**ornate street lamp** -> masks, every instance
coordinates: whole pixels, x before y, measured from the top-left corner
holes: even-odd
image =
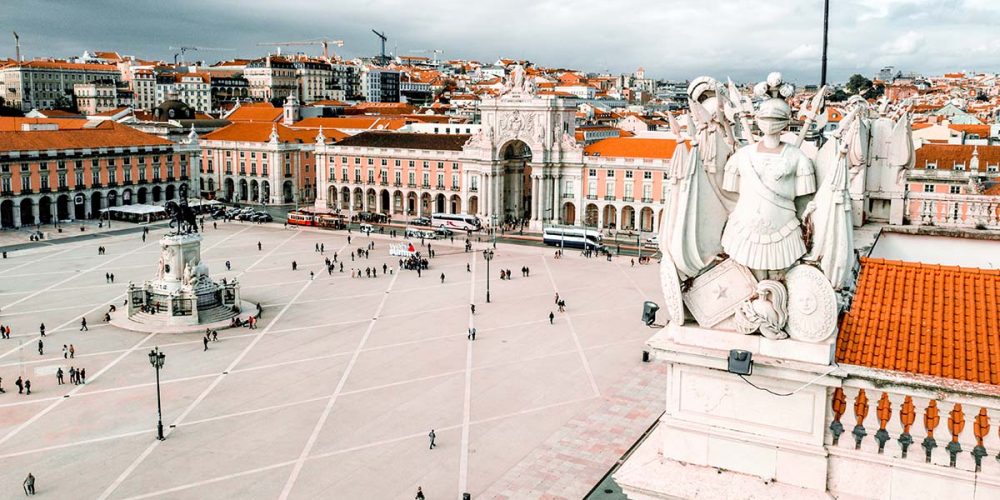
[[[149,358],[151,365],[155,368],[156,378],[157,401],[158,411],[157,438],[161,441],[165,439],[162,420],[162,410],[160,394],[160,384],[159,373],[164,364],[165,354],[159,351],[158,348],[155,348],[149,352]]]
[[[488,248],[483,251],[483,256],[486,261],[487,265],[487,278],[486,301],[489,304],[491,299],[490,290],[490,279],[491,275],[490,268],[490,262],[494,255],[494,251]]]

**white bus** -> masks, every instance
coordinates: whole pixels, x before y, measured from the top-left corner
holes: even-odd
[[[445,228],[458,231],[469,231],[467,230],[477,231],[481,229],[481,223],[479,219],[473,215],[460,214],[432,213],[431,225],[436,228]]]
[[[544,228],[543,233],[543,242],[548,245],[564,247],[587,249],[599,249],[602,245],[602,237],[599,231],[574,227],[557,227],[553,226]]]

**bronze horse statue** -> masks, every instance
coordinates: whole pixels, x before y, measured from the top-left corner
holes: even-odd
[[[177,234],[188,234],[192,232],[198,233],[197,220],[194,211],[188,206],[186,202],[179,204],[173,201],[169,201],[164,206],[167,213],[172,219],[168,227],[177,229]]]

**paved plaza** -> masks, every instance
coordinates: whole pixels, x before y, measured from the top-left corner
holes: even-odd
[[[162,229],[154,229],[144,243],[138,233],[18,250],[0,262],[0,323],[12,326],[12,339],[0,341],[0,375],[5,393],[0,395],[0,498],[17,497],[28,471],[36,476],[39,496],[53,498],[413,498],[419,484],[429,499],[456,499],[466,490],[475,498],[505,496],[520,490],[559,497],[562,493],[537,490],[539,482],[517,484],[532,456],[549,463],[584,446],[589,466],[546,469],[577,476],[585,494],[612,465],[624,449],[593,455],[602,443],[631,444],[657,417],[644,401],[622,394],[664,378],[654,365],[641,363],[642,344],[653,332],[639,321],[642,300],[662,302],[656,265],[631,265],[630,259],[588,259],[571,250],[556,260],[551,248],[500,244],[490,265],[492,303],[486,304],[486,264],[480,252],[463,253],[461,240],[432,242],[437,255],[420,278],[412,270],[383,275],[382,264],[398,269],[398,258],[388,256],[388,235],[363,236],[355,231],[348,246],[347,233],[266,225],[208,223],[201,250],[214,278],[240,279],[242,299],[264,306],[258,330],[226,329],[204,351],[200,334],[135,333],[102,322],[109,304],[122,305],[127,284],[153,277]],[[161,382],[166,441],[155,440],[156,392],[147,352],[156,345],[167,354]],[[56,369],[86,368],[86,385],[56,385]],[[323,260],[336,252],[345,272],[328,275]],[[378,278],[350,278],[350,269],[377,267]],[[349,252],[374,241],[369,259],[350,260]],[[20,376],[32,382],[32,395],[19,395],[13,382]],[[38,353],[39,323],[45,322],[44,355]],[[568,303],[562,314],[553,303],[556,292]],[[75,346],[75,359],[63,359],[62,346]],[[499,281],[499,268],[511,269],[513,280]],[[438,447],[429,450],[427,433],[434,428]],[[465,338],[470,325],[478,331],[474,343]],[[84,314],[91,330],[78,331]],[[115,284],[106,284],[105,273],[115,273]],[[318,242],[326,246],[323,256],[314,250]],[[522,266],[530,267],[530,278],[521,277]],[[557,486],[569,494],[564,478]]]

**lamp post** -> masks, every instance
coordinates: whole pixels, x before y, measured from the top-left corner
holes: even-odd
[[[155,348],[149,352],[149,358],[151,365],[155,368],[156,378],[157,402],[158,410],[157,439],[161,440],[161,441],[165,439],[163,431],[162,414],[162,410],[160,394],[160,387],[159,374],[160,370],[163,366],[165,358],[165,354],[159,351],[158,348]]]
[[[490,278],[491,274],[490,269],[490,262],[494,255],[494,251],[488,248],[483,251],[484,260],[485,258],[487,265],[487,277],[486,298],[486,302],[490,303],[491,299],[490,290]]]

